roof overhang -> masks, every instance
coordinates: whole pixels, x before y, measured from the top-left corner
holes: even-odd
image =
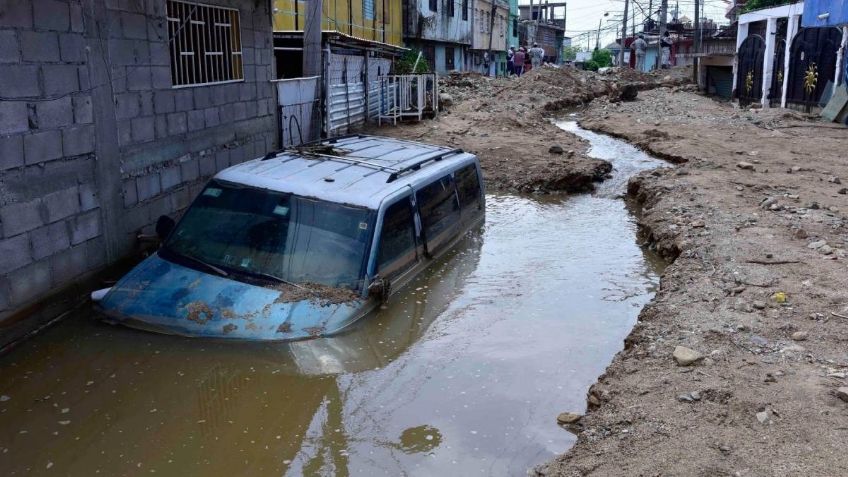
[[[386,43],[357,37],[335,30],[326,30],[322,32],[322,41],[327,43],[349,48],[353,48],[377,51],[390,55],[398,56],[409,49]],[[274,31],[274,38],[295,39],[303,39],[303,31],[297,30],[285,30],[283,31]]]

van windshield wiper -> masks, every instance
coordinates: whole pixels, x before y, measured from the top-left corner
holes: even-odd
[[[184,258],[195,263],[200,265],[213,272],[221,276],[225,277],[229,277],[229,273],[223,269],[217,266],[202,260],[198,258],[191,255],[178,253],[173,251],[170,249],[164,249],[168,252],[181,258]]]
[[[249,275],[288,285],[298,288],[303,290],[310,291],[309,289],[303,286],[298,284],[271,274],[249,270],[244,270],[245,273]]]

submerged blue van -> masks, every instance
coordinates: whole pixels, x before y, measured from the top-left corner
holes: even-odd
[[[185,336],[261,340],[292,340],[336,334],[380,305],[484,219],[484,188],[478,158],[461,150],[375,136],[354,135],[272,154],[222,170],[210,181],[176,224],[165,216],[156,224],[163,245],[111,288],[92,293],[97,310],[109,321],[158,332]]]

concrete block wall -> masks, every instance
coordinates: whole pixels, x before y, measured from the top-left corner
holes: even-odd
[[[222,168],[260,156],[277,146],[275,99],[272,83],[273,62],[270,2],[258,0],[206,0],[202,3],[239,8],[245,78],[243,82],[172,89],[165,0],[0,0],[0,324],[16,311],[39,300],[86,274],[130,255],[137,247],[137,234],[150,232],[159,215],[179,216],[209,178]]]
[[[105,263],[100,205],[95,174],[95,140],[91,98],[87,73],[82,4],[78,1],[35,0],[30,1],[0,0],[0,184],[0,313],[21,307],[66,284],[85,271],[100,267]]]

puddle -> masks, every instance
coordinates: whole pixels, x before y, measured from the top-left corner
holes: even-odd
[[[635,222],[620,199],[628,174],[663,164],[612,139],[561,125],[594,142],[593,155],[614,155],[615,176],[592,195],[541,199],[504,195],[488,196],[486,226],[463,241],[454,254],[442,260],[377,315],[365,319],[343,336],[288,344],[221,343],[155,335],[97,323],[85,312],[46,331],[0,360],[0,467],[5,475],[137,475],[154,472],[169,475],[523,475],[528,468],[568,449],[575,437],[555,424],[559,411],[584,412],[586,391],[621,347],[641,308],[650,300],[658,280],[656,265],[636,244]]]

